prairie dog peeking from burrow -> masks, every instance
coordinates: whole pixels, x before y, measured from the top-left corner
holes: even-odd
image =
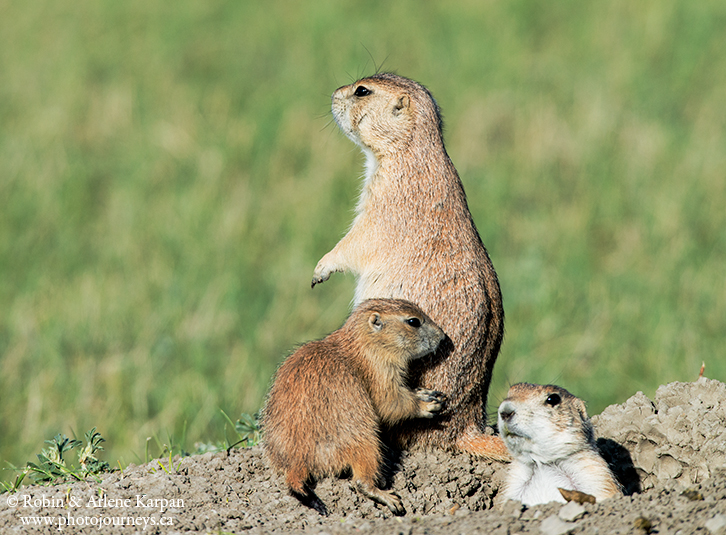
[[[512,386],[498,410],[498,421],[499,431],[513,459],[503,491],[504,498],[520,501],[526,505],[534,505],[553,501],[566,502],[558,489],[575,490],[592,496],[598,501],[621,494],[621,490],[607,464],[596,448],[593,428],[586,411],[584,402],[560,386],[520,383]]]

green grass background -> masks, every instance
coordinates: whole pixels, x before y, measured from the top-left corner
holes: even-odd
[[[107,440],[107,460],[130,462],[143,455],[147,436],[186,436],[187,442],[221,440],[225,425],[219,409],[232,416],[258,410],[275,368],[296,344],[328,334],[345,320],[352,295],[353,277],[338,275],[311,291],[309,284],[316,261],[338,241],[350,223],[363,162],[356,148],[330,123],[329,96],[334,89],[382,66],[427,84],[444,110],[448,150],[462,177],[476,224],[499,272],[507,317],[505,342],[496,367],[489,405],[491,410],[514,381],[557,382],[587,400],[592,414],[641,390],[651,397],[660,383],[695,380],[703,361],[709,378],[726,379],[726,2],[663,0],[595,2],[485,1],[308,2],[83,0],[67,2],[0,2],[0,460],[23,465],[56,432],[79,434],[95,425]]]

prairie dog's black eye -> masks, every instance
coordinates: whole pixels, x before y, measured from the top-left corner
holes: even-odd
[[[559,394],[555,393],[551,393],[553,394],[549,394],[545,402],[548,405],[554,407],[561,403],[561,398]]]
[[[362,85],[357,87],[354,93],[354,95],[358,97],[362,97],[370,95],[372,91]]]
[[[421,322],[418,318],[414,317],[405,320],[407,324],[415,328],[419,328],[421,326]]]

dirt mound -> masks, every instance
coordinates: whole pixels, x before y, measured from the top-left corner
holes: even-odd
[[[675,480],[684,485],[698,483],[720,471],[726,470],[726,384],[703,378],[694,383],[674,383],[659,387],[652,402],[640,392],[621,405],[614,405],[605,409],[602,414],[592,419],[599,436],[609,438],[625,447],[631,455],[643,489],[650,489],[659,481]]]
[[[162,460],[107,475],[101,482],[76,482],[50,487],[24,487],[16,494],[0,496],[0,533],[129,533],[242,532],[254,534],[278,532],[341,533],[482,533],[647,533],[646,527],[661,533],[726,533],[726,384],[703,379],[695,383],[673,383],[660,388],[652,402],[640,392],[621,405],[608,407],[600,416],[594,418],[603,452],[614,465],[628,492],[633,494],[592,505],[552,504],[528,508],[512,502],[498,504],[496,497],[507,466],[440,451],[404,453],[392,470],[391,486],[403,499],[408,515],[397,518],[351,489],[346,479],[323,479],[315,490],[332,513],[327,519],[304,507],[287,492],[280,477],[270,471],[260,448],[174,459],[171,468]]]

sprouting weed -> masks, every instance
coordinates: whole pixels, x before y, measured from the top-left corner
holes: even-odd
[[[109,463],[99,460],[96,453],[103,450],[101,443],[105,441],[95,427],[85,434],[85,447],[82,441],[58,434],[51,440],[45,441],[49,446],[36,455],[38,462],[28,462],[26,466],[13,484],[3,483],[3,488],[7,491],[17,490],[24,477],[29,474],[35,483],[46,484],[60,483],[69,479],[83,480],[90,476],[94,477],[101,473],[110,470]],[[83,446],[78,452],[79,467],[67,464],[66,454],[71,451]]]
[[[167,474],[179,473],[184,455],[182,454],[178,464],[174,467],[173,461],[173,457],[174,453],[173,448],[168,446],[164,443],[164,454],[168,454],[168,466],[164,466],[164,465],[159,458],[157,461],[158,466]]]
[[[109,463],[105,461],[101,461],[96,457],[96,453],[103,450],[101,443],[105,441],[95,427],[85,433],[86,445],[79,453],[79,462],[83,471],[90,474],[96,474],[100,472],[104,472],[110,469]]]
[[[259,414],[251,415],[243,412],[237,422],[233,423],[227,414],[223,410],[220,411],[229,424],[233,426],[239,439],[233,443],[228,440],[226,436],[226,424],[225,427],[225,440],[226,444],[225,449],[230,450],[235,447],[239,446],[244,447],[252,447],[258,443],[260,439],[260,435]]]
[[[224,427],[224,442],[198,442],[194,445],[196,454],[213,453],[217,453],[231,450],[236,447],[248,448],[257,444],[260,439],[260,427],[258,414],[251,415],[243,412],[237,422],[233,422],[223,410],[219,410],[227,422]],[[232,442],[227,435],[228,423],[234,430],[237,437],[232,437]]]
[[[11,468],[9,469],[20,472],[15,477],[14,481],[10,482],[0,481],[0,494],[7,492],[8,493],[12,493],[16,492],[19,488],[27,473],[26,469],[18,469],[11,465],[10,464]]]
[[[245,441],[245,447],[250,447],[256,445],[260,439],[259,414],[251,415],[243,412],[235,424],[235,428],[241,439]]]

